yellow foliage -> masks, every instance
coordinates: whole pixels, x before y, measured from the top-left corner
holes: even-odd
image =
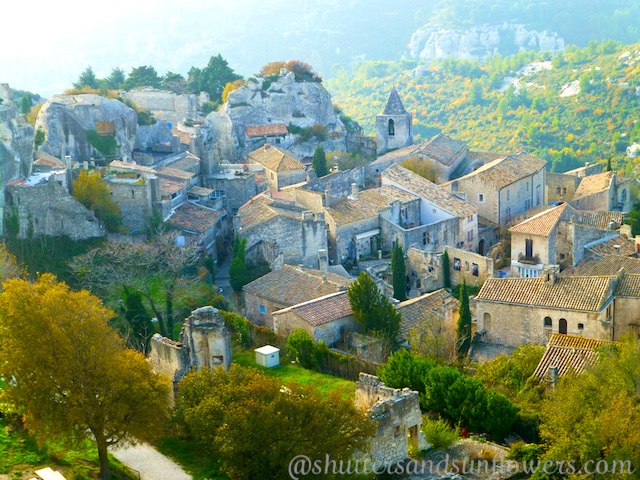
[[[26,119],[28,123],[34,126],[35,126],[38,115],[44,104],[44,102],[39,103],[33,106],[29,113],[26,114]]]
[[[102,89],[98,89],[92,88],[88,86],[85,86],[79,89],[77,88],[73,88],[65,90],[63,94],[68,95],[93,94],[112,99],[119,99],[120,96],[117,90]]]
[[[121,225],[121,213],[118,205],[112,200],[110,191],[106,184],[98,172],[89,173],[85,170],[81,170],[78,178],[73,181],[73,194],[76,199],[86,207],[94,212],[99,219],[104,222],[109,231],[118,231]]]
[[[229,93],[238,89],[242,87],[245,83],[242,79],[238,79],[240,80],[236,80],[233,82],[228,82],[225,86],[223,90],[221,98],[223,103],[226,103]]]
[[[401,163],[402,166],[433,182],[435,182],[439,172],[439,170],[435,164],[429,160],[425,158],[417,157],[411,157]]]

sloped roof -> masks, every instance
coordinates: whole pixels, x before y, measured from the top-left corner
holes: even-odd
[[[184,144],[189,145],[191,140],[191,134],[178,129],[177,127],[173,127],[172,131],[171,131],[173,136],[177,136],[179,139],[180,143]]]
[[[169,167],[162,167],[158,172],[159,176],[177,179],[184,180],[189,180],[195,176],[194,173]]]
[[[387,209],[394,201],[398,200],[403,203],[419,199],[419,197],[401,189],[396,187],[387,185],[379,188],[359,191],[355,199],[351,197],[340,201],[330,207],[326,207],[326,211],[334,220],[337,225],[344,225],[353,223],[371,218],[377,217],[380,211]]]
[[[109,165],[109,170],[117,170],[122,171],[142,173],[156,175],[157,173],[153,168],[140,165],[133,163],[126,162],[118,160],[113,160]]]
[[[390,93],[388,100],[383,113],[385,115],[403,115],[407,113],[405,109],[402,101],[396,89],[394,87]]]
[[[601,211],[588,211],[576,210],[577,216],[574,221],[583,225],[601,229],[604,230],[608,229],[612,221],[615,224],[614,229],[619,228],[623,223],[625,216],[625,212]]]
[[[606,171],[601,173],[583,177],[573,196],[572,201],[587,197],[608,190],[612,181],[614,173],[613,171]]]
[[[580,374],[584,372],[586,368],[595,364],[598,360],[598,353],[597,348],[607,345],[615,345],[620,343],[616,342],[555,333],[552,335],[546,348],[545,352],[536,369],[533,375],[536,378],[544,379],[547,374],[550,367],[558,367],[558,376],[564,376],[570,374]]]
[[[382,173],[382,180],[384,185],[386,179],[396,184],[401,188],[433,203],[452,215],[462,218],[465,218],[477,212],[477,208],[473,205],[457,197],[434,183],[407,169],[397,164],[389,167]]]
[[[629,274],[640,274],[640,258],[615,255],[609,255],[599,259],[586,258],[581,261],[574,268],[568,268],[561,273],[562,276],[609,276],[616,275],[622,267]]]
[[[527,177],[543,169],[546,165],[546,161],[537,157],[523,153],[519,153],[515,155],[511,155],[491,161],[482,166],[473,172],[452,181],[461,181],[468,178],[477,177],[499,189],[503,188],[517,181]]]
[[[312,326],[320,326],[353,314],[347,292],[343,291],[334,293],[277,311],[273,312],[273,316],[288,312],[293,312],[300,318]]]
[[[172,215],[167,221],[168,224],[178,229],[199,234],[202,234],[213,228],[220,219],[226,214],[226,210],[216,210],[188,202],[175,209]]]
[[[276,135],[285,135],[289,133],[287,126],[283,123],[278,123],[276,124],[270,124],[255,126],[250,126],[246,127],[245,131],[246,137],[258,137]]]
[[[563,204],[540,213],[509,228],[509,232],[541,236],[548,236],[556,226],[560,220],[562,214],[567,207],[567,204]]]
[[[609,295],[612,277],[602,276],[577,276],[573,277],[557,278],[553,284],[546,282],[543,277],[533,278],[489,278],[484,284],[476,297],[476,301],[483,301],[521,305],[554,308],[566,310],[574,310],[596,312],[600,312],[610,297]]]
[[[66,166],[64,162],[56,157],[47,153],[43,151],[38,150],[36,152],[37,160],[33,161],[33,165],[45,166],[50,167],[59,168],[63,168]]]
[[[278,217],[284,217],[300,221],[302,221],[302,212],[306,211],[309,209],[303,208],[285,200],[275,199],[270,197],[268,192],[264,192],[254,197],[247,202],[238,209],[237,216],[239,217],[241,230],[246,231],[257,227],[261,227],[272,219]]]
[[[636,250],[635,243],[620,235],[612,235],[612,236],[587,244],[584,248],[596,255],[600,256],[615,255],[629,256],[637,254]]]
[[[243,291],[284,305],[290,306],[302,303],[344,290],[351,284],[352,280],[343,277],[329,272],[325,272],[301,266],[294,266],[285,264],[282,268],[271,272],[251,282],[243,287]]]
[[[270,170],[278,172],[305,169],[304,165],[289,152],[278,148],[269,144],[267,144],[259,148],[248,154],[248,158],[252,161],[259,163],[263,165]]]
[[[186,188],[186,186],[184,183],[173,181],[163,178],[161,178],[159,184],[160,182],[160,190],[161,194],[167,195],[171,195],[180,191]]]
[[[625,273],[625,274],[621,276],[616,289],[616,296],[627,297],[640,297],[640,274],[629,274]]]
[[[453,139],[445,134],[439,133],[431,138],[416,145],[411,145],[394,150],[378,157],[375,161],[370,164],[370,167],[381,164],[386,164],[395,160],[401,160],[416,157],[428,158],[445,166],[450,166],[463,154],[467,151],[467,146],[465,142]]]
[[[419,327],[428,319],[433,319],[444,320],[444,318],[439,312],[444,305],[445,301],[452,302],[459,308],[460,302],[444,289],[425,294],[416,298],[407,300],[396,305],[397,311],[401,313],[400,334],[405,340],[410,334],[412,329]]]
[[[173,169],[185,171],[188,171],[194,167],[198,166],[200,163],[200,158],[194,155],[189,152],[187,153],[173,161],[172,161],[166,165]]]
[[[211,195],[214,191],[213,189],[197,186],[193,186],[188,192],[188,194],[197,196],[201,197],[205,197]]]

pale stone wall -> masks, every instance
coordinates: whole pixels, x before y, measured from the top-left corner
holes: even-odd
[[[140,234],[145,234],[148,222],[152,216],[159,201],[159,195],[157,178],[144,178],[128,181],[125,179],[118,179],[114,177],[106,177],[105,182],[111,193],[112,199],[119,205],[122,216],[123,225],[128,229],[128,233],[133,235]]]
[[[412,130],[412,115],[408,113],[404,115],[376,115],[376,122],[377,153],[380,154],[391,150],[410,145],[413,143]],[[391,119],[394,123],[395,134],[392,136],[389,135],[389,122]]]
[[[131,101],[139,107],[146,110],[150,110],[157,119],[161,119],[170,122],[175,126],[179,123],[191,118],[196,118],[199,104],[197,95],[189,94],[178,95],[170,91],[156,90],[145,88],[124,92],[121,92],[121,96],[126,99]]]
[[[480,286],[485,282],[487,278],[493,277],[494,266],[493,265],[493,259],[471,252],[465,250],[447,247],[446,250],[448,252],[449,260],[450,281],[452,285],[462,284],[465,279],[467,285]],[[454,258],[460,259],[460,270],[454,270]],[[474,275],[474,265],[477,265],[477,275]],[[443,257],[439,256],[440,263]]]
[[[224,192],[226,203],[226,207],[230,212],[235,213],[241,206],[258,193],[254,174],[244,174],[227,178],[217,178],[214,174],[203,178],[204,187]]]
[[[576,209],[590,211],[608,211],[612,210],[615,194],[612,184],[609,189],[592,195],[575,200],[569,203]]]
[[[274,330],[274,323],[272,313],[288,307],[292,305],[273,301],[257,296],[245,291],[244,294],[244,316],[256,325],[263,326]],[[260,305],[264,306],[265,314],[260,311]]]
[[[332,220],[330,215],[327,215],[327,223],[329,226],[329,249],[331,258],[338,263],[342,263],[348,258],[349,248],[349,244],[355,235],[380,228],[379,227],[379,220],[378,216],[361,221],[336,227]],[[390,250],[391,244],[381,244],[382,249]]]
[[[269,185],[277,190],[279,190],[284,187],[304,182],[306,181],[306,172],[304,169],[284,171],[277,173],[265,168],[265,173],[267,176],[267,181]]]
[[[189,369],[188,358],[181,343],[173,341],[156,333],[151,340],[151,347],[149,355],[149,360],[154,370],[155,371],[168,377],[175,381],[185,375]]]
[[[581,178],[574,175],[560,173],[546,172],[546,202],[569,202],[572,198],[580,182]]]
[[[615,302],[614,336],[613,340],[622,341],[626,335],[630,334],[636,337],[640,332],[640,298],[634,297],[616,297]]]
[[[308,332],[316,342],[324,341],[327,345],[331,346],[340,341],[343,331],[355,331],[357,327],[354,317],[350,315],[319,326],[312,326],[301,318],[293,311],[288,311],[273,315],[274,323],[274,331],[281,335],[288,336],[296,329],[302,329]]]
[[[533,253],[532,257],[537,257],[540,263],[547,265],[556,263],[556,252],[557,228],[556,226],[548,237],[546,236],[533,235],[515,232],[511,232],[511,251],[512,259],[518,261],[526,255],[526,240],[531,240]]]

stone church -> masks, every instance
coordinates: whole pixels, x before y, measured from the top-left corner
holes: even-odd
[[[390,94],[385,108],[382,114],[376,116],[376,125],[377,153],[379,155],[391,150],[407,146],[413,144],[412,125],[412,114],[406,111],[397,91],[394,87]]]

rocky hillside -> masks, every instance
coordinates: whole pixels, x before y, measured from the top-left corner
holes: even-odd
[[[130,156],[135,143],[137,123],[137,113],[120,101],[91,94],[84,95],[57,95],[50,98],[41,109],[36,122],[36,130],[44,132],[44,143],[38,148],[59,158],[64,148],[64,155],[71,155],[72,159],[95,157],[96,153],[113,156]],[[96,132],[102,128],[111,129],[114,136],[101,137]]]
[[[32,126],[28,124],[18,116],[16,106],[12,99],[12,92],[7,84],[0,84],[0,130],[0,162],[1,166],[0,173],[0,184],[5,184],[30,173],[33,152],[34,130]]]
[[[246,127],[280,123],[289,126],[290,136],[281,146],[300,156],[312,155],[316,146],[321,143],[326,150],[346,150],[347,129],[334,108],[331,96],[319,81],[301,81],[291,72],[287,71],[278,75],[257,75],[249,78],[244,86],[230,93],[227,101],[219,110],[208,115],[206,120],[213,133],[214,148],[218,149],[217,154],[223,159],[239,159],[254,148],[245,135]]]

